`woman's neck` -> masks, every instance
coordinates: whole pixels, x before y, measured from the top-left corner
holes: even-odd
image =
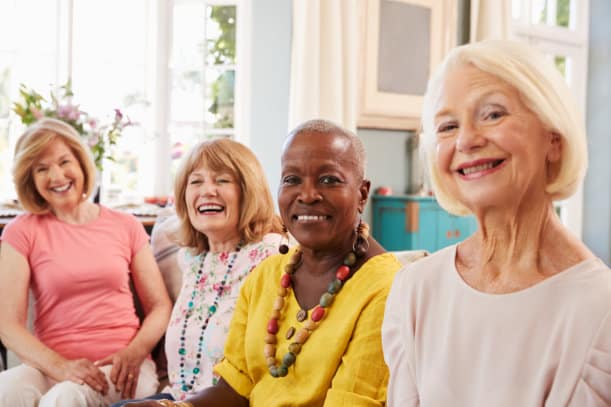
[[[219,236],[213,236],[207,235],[208,239],[209,252],[213,253],[228,252],[234,251],[240,242],[241,240],[240,236],[236,232],[229,235]]]
[[[478,232],[458,246],[456,263],[461,275],[473,286],[485,291],[502,292],[511,292],[531,285],[571,266],[588,257],[589,251],[566,230],[555,213],[551,200],[542,200],[533,204],[524,205],[512,211],[497,210],[477,215],[479,226]]]
[[[57,218],[63,222],[71,224],[83,224],[91,222],[98,217],[100,210],[99,206],[87,201],[83,201],[73,207],[66,208],[64,207],[52,208],[51,211]]]

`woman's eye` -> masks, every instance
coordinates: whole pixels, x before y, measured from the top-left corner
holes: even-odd
[[[338,177],[334,176],[324,176],[320,178],[320,183],[326,185],[330,185],[340,183],[341,181]]]
[[[69,163],[71,161],[67,160],[62,160],[64,161],[61,161],[60,165],[63,166]]]
[[[439,125],[437,129],[437,133],[446,133],[458,128],[457,124],[452,122],[447,122],[449,123],[443,123]]]
[[[201,181],[197,179],[192,179],[194,180],[190,180],[189,183],[190,185],[194,185],[202,183],[201,182]]]
[[[492,110],[485,112],[484,116],[484,120],[497,120],[503,117],[507,114],[504,110],[498,109],[494,109],[496,110]]]
[[[221,178],[216,180],[216,182],[219,184],[224,184],[232,182],[228,179],[224,178]]]
[[[291,175],[292,176],[286,176],[282,178],[282,184],[287,185],[294,185],[298,184],[299,180],[299,178]]]

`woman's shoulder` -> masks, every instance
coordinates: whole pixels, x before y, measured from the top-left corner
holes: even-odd
[[[403,284],[407,283],[422,284],[435,284],[443,276],[448,274],[448,270],[452,270],[455,263],[456,245],[451,245],[431,254],[419,258],[413,261],[409,261],[402,264],[395,277],[395,284]]]
[[[4,226],[2,236],[8,233],[21,232],[26,232],[35,229],[50,218],[45,214],[39,215],[26,212],[18,215]]]

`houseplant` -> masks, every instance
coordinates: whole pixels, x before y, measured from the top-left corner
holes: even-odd
[[[91,150],[96,167],[100,173],[103,169],[104,159],[114,160],[112,150],[121,136],[123,129],[134,124],[118,109],[114,109],[114,113],[109,121],[103,122],[81,110],[79,105],[73,103],[73,94],[70,80],[64,85],[59,87],[56,93],[51,92],[49,101],[37,92],[21,84],[19,89],[20,101],[13,103],[13,110],[20,118],[23,124],[28,125],[43,117],[49,117],[61,120],[71,125],[81,136]]]

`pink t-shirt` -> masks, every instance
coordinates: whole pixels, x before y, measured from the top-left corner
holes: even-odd
[[[129,285],[131,261],[141,248],[148,242],[148,237],[143,227],[133,216],[100,206],[100,213],[97,219],[86,224],[75,225],[60,221],[53,215],[20,215],[5,227],[2,236],[3,243],[9,244],[27,259],[31,271],[30,284],[35,300],[34,328],[36,336],[47,346],[68,359],[85,358],[94,361],[107,356],[125,347],[135,335],[140,326]]]

